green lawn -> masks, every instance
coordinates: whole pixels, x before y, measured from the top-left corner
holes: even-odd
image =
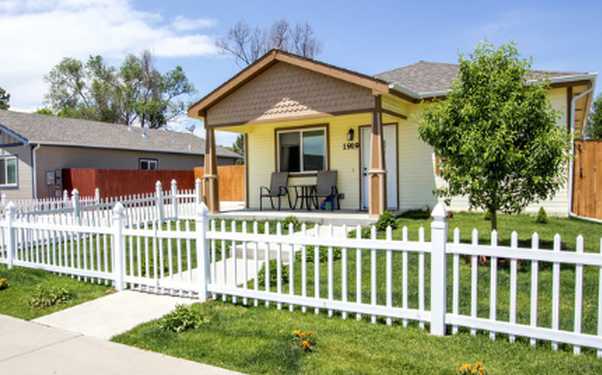
[[[442,338],[431,337],[414,324],[405,329],[395,322],[393,328],[382,324],[373,325],[366,322],[343,321],[338,314],[333,318],[307,313],[280,311],[273,308],[247,308],[212,302],[198,308],[211,316],[211,323],[201,329],[179,335],[162,332],[153,321],[118,337],[116,341],[219,366],[254,373],[453,373],[455,368],[464,362],[483,361],[491,373],[530,373],[534,374],[595,373],[602,371],[602,360],[596,359],[592,350],[585,350],[582,356],[573,356],[571,347],[560,345],[561,352],[551,352],[549,343],[539,343],[537,349],[532,349],[524,338],[513,345],[501,334],[494,343],[483,333],[472,338],[464,329],[459,335]],[[598,252],[602,225],[572,219],[550,218],[548,225],[536,224],[533,216],[524,215],[512,216],[501,215],[499,219],[499,238],[501,244],[509,244],[511,230],[517,230],[521,245],[530,247],[530,236],[535,230],[540,234],[540,248],[551,248],[554,234],[559,233],[563,239],[563,249],[574,250],[576,235],[583,234],[587,252]],[[595,334],[597,326],[598,269],[586,267],[584,271],[584,297],[582,331]],[[575,268],[566,266],[561,271],[561,329],[573,330]],[[489,224],[481,214],[457,213],[450,221],[450,236],[456,226],[462,229],[462,241],[469,242],[472,228],[478,228],[482,244],[489,241]],[[551,266],[540,262],[538,325],[551,326]],[[525,261],[519,265],[518,280],[517,322],[527,324],[529,320],[530,288],[530,265]],[[509,307],[509,272],[507,263],[499,262],[496,314],[499,320],[507,320]],[[318,336],[318,352],[304,355],[290,348],[291,332],[295,329],[313,330]],[[479,265],[478,316],[489,317],[489,265]],[[394,231],[394,238],[401,239],[401,226],[408,226],[410,239],[418,240],[418,228],[424,226],[427,241],[430,237],[430,219],[403,217],[398,220],[399,228]],[[470,263],[465,258],[461,263],[460,313],[470,314]],[[418,308],[418,255],[409,254],[409,308]],[[401,306],[401,253],[393,256],[393,306]],[[377,257],[377,292],[379,305],[385,302],[385,257],[381,252]],[[348,256],[348,300],[355,301],[355,249],[350,249]],[[369,301],[370,260],[369,251],[363,250],[362,300]],[[341,299],[341,250],[334,249],[334,299]],[[326,249],[322,248],[320,268],[320,297],[327,297],[326,262]],[[314,266],[309,256],[307,271],[307,294],[313,296]],[[425,270],[425,307],[429,309],[429,261],[426,255]],[[299,253],[295,265],[295,293],[300,294],[301,273]],[[448,302],[451,310],[451,262],[448,268]],[[284,282],[283,292],[288,292],[288,282]],[[307,247],[308,254],[313,255],[313,248]],[[276,291],[273,282],[269,289]]]
[[[79,281],[70,277],[59,276],[50,272],[17,267],[9,271],[6,266],[0,264],[0,278],[7,278],[9,285],[8,289],[0,290],[0,314],[4,314],[28,320],[52,313],[105,295],[110,289],[106,286]],[[30,306],[29,302],[37,286],[57,287],[66,289],[74,297],[65,303],[46,308],[34,308]]]
[[[179,357],[253,374],[278,373],[323,374],[454,374],[457,367],[466,362],[482,361],[491,374],[602,374],[602,361],[591,355],[576,356],[567,352],[554,352],[542,347],[532,349],[523,343],[510,344],[505,340],[492,341],[485,335],[471,336],[465,333],[442,338],[430,336],[427,332],[412,326],[405,328],[398,324],[391,326],[331,318],[311,313],[291,312],[262,307],[244,307],[218,302],[194,306],[209,318],[209,322],[201,328],[179,334],[162,331],[156,321],[147,323],[113,339],[118,342]],[[317,340],[316,351],[309,353],[303,353],[292,345],[292,332],[297,329],[314,332]]]

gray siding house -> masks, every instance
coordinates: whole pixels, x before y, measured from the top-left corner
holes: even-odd
[[[62,190],[61,169],[68,168],[129,169],[187,170],[204,165],[205,141],[191,134],[163,130],[132,128],[123,125],[18,112],[0,110],[0,190],[10,199],[24,199],[53,197]],[[217,152],[218,165],[234,164],[242,157],[227,149],[218,147]]]

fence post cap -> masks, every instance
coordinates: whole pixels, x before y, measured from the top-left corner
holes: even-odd
[[[113,208],[113,212],[114,216],[121,216],[124,214],[125,210],[125,208],[121,202],[117,202]]]
[[[77,196],[75,195],[79,196],[79,191],[77,189],[73,189],[72,192],[72,196]]]
[[[157,180],[155,184],[155,188],[158,189],[160,189],[162,186],[161,181]]]
[[[195,180],[195,183],[201,183],[202,182],[200,178],[197,177]]]
[[[178,182],[174,179],[172,179],[171,182],[172,185],[176,185],[177,183]]]
[[[15,202],[11,201],[6,205],[6,209],[9,211],[15,212],[16,208]]]
[[[439,202],[433,209],[431,214],[432,218],[436,221],[441,221],[446,219],[447,217],[447,211],[445,206],[443,203]]]

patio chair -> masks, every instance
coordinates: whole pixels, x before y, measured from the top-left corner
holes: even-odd
[[[337,171],[325,171],[317,173],[317,182],[316,187],[314,193],[314,202],[317,208],[319,208],[319,199],[321,198],[332,199],[331,210],[333,212],[336,202],[336,208],[340,210],[340,200],[341,196],[338,192],[337,185]]]
[[[292,207],[290,200],[289,192],[288,187],[288,172],[274,172],[271,176],[269,188],[265,186],[260,187],[260,212],[263,208],[262,203],[264,198],[269,198],[272,209],[275,208],[273,199],[278,197],[278,210],[281,210],[281,199],[283,196],[287,196],[289,201],[289,206]]]

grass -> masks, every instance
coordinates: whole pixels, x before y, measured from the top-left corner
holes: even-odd
[[[6,266],[0,264],[0,278],[6,278],[9,283],[9,288],[0,291],[0,314],[4,314],[23,319],[30,320],[45,315],[103,296],[110,290],[107,286],[82,282],[70,277],[59,276],[50,272],[39,270],[29,269],[18,267],[8,270]],[[64,288],[73,296],[69,301],[46,308],[35,308],[30,305],[30,301],[36,288],[41,286]]]
[[[532,348],[523,343],[510,344],[505,340],[490,341],[487,336],[480,334],[474,337],[465,333],[441,338],[432,336],[414,326],[404,328],[398,324],[391,326],[344,320],[308,313],[280,311],[273,308],[257,307],[244,307],[214,301],[201,305],[195,305],[195,309],[209,318],[209,323],[197,329],[178,334],[161,330],[156,321],[143,324],[126,333],[113,338],[114,341],[174,356],[253,374],[315,374],[454,374],[457,367],[466,362],[482,361],[490,374],[598,374],[602,372],[602,361],[590,355],[575,356],[566,352],[552,352],[544,347]],[[293,346],[292,332],[297,329],[314,332],[317,343],[315,352],[305,353]]]
[[[571,347],[560,345],[560,352],[551,352],[549,343],[540,343],[532,349],[526,339],[519,338],[513,345],[501,334],[495,342],[482,333],[473,338],[463,329],[458,335],[441,338],[432,337],[414,325],[404,329],[396,321],[392,327],[381,324],[372,325],[365,322],[343,321],[337,314],[332,320],[321,314],[279,311],[272,308],[249,308],[212,302],[198,307],[200,311],[211,316],[211,323],[201,329],[178,335],[165,333],[157,328],[156,322],[150,322],[118,337],[116,341],[184,358],[251,373],[410,373],[414,374],[451,373],[464,362],[483,361],[491,374],[526,374],[601,373],[602,360],[596,359],[591,350],[584,350],[584,356],[573,356]],[[550,218],[549,224],[535,224],[535,217],[526,215],[499,217],[499,243],[509,244],[511,230],[517,229],[520,246],[529,246],[532,232],[539,232],[541,248],[551,248],[554,234],[560,233],[564,250],[574,250],[576,235],[583,234],[587,252],[599,252],[599,240],[602,233],[602,225],[572,219]],[[597,324],[598,268],[584,267],[582,332],[596,334]],[[575,267],[561,267],[560,329],[573,329]],[[469,242],[472,228],[478,228],[481,244],[490,242],[489,223],[481,214],[457,213],[449,220],[450,238],[454,227],[461,228],[462,242]],[[549,264],[540,263],[538,311],[538,326],[551,326],[551,286],[552,272]],[[524,262],[519,265],[518,282],[517,323],[529,324],[530,264]],[[509,308],[509,271],[507,263],[500,262],[498,268],[496,313],[499,320],[507,320]],[[291,348],[291,334],[296,328],[316,332],[318,339],[317,353],[305,354]],[[393,237],[400,240],[402,227],[407,225],[411,241],[418,239],[418,228],[424,227],[426,240],[430,238],[430,218],[408,216],[397,219],[398,226]],[[489,265],[479,265],[478,316],[487,318],[489,314]],[[465,259],[461,262],[460,313],[470,314],[470,263]],[[418,255],[409,254],[409,308],[418,308]],[[393,306],[401,305],[401,253],[393,256]],[[362,249],[362,301],[370,301],[370,254]],[[385,302],[385,256],[377,254],[377,298],[379,305]],[[341,299],[341,249],[334,249],[334,299]],[[348,300],[355,301],[355,249],[348,252]],[[327,294],[325,248],[320,248],[320,297],[325,298]],[[307,294],[314,296],[314,267],[308,259]],[[426,255],[425,270],[425,307],[429,309],[429,259]],[[300,294],[300,255],[294,265],[295,293]],[[448,278],[449,307],[451,310],[451,263]],[[314,248],[308,247],[308,255],[313,254]],[[286,282],[282,291],[289,292]],[[273,282],[269,290],[276,291]]]

